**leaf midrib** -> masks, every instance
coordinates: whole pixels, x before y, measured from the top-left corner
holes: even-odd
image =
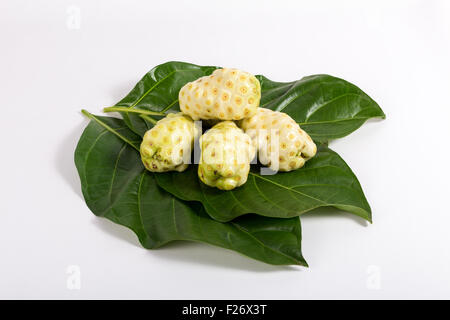
[[[123,145],[118,154],[117,157],[114,168],[110,184],[109,193],[108,191],[108,196],[110,200],[111,203],[112,201],[112,192],[115,178],[118,164],[122,153],[126,148],[127,144],[125,143],[123,143]]]
[[[366,120],[372,117],[366,116],[368,117],[363,117],[345,118],[333,120],[318,121],[304,122],[297,122],[298,125],[311,125],[320,124],[333,123],[349,121],[357,120]]]
[[[139,218],[140,223],[142,227],[142,231],[144,232],[145,236],[151,240],[153,240],[147,232],[143,221],[143,219],[141,207],[141,192],[142,184],[146,173],[144,168],[140,178],[137,195],[137,206]]]
[[[133,108],[141,101],[156,87],[161,83],[171,76],[173,74],[177,72],[178,71],[184,71],[186,70],[179,69],[175,69],[167,74],[165,77],[159,80],[149,89],[132,105],[128,108]]]
[[[322,104],[320,105],[314,110],[306,117],[305,121],[307,121],[317,112],[326,106],[342,98],[349,96],[355,96],[360,97],[360,95],[352,92],[347,92],[345,93],[335,97],[332,99],[328,100]]]
[[[251,172],[248,174],[250,174],[255,177],[259,177],[260,179],[273,184],[281,188],[285,189],[289,191],[292,191],[304,196],[312,199],[319,202],[319,203],[326,204],[325,202],[321,200],[296,190],[293,190],[290,188],[275,182],[269,179],[266,179],[259,175],[258,175]]]

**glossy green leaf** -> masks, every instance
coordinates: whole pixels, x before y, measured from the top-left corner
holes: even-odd
[[[137,148],[141,139],[126,126],[123,120],[106,117],[98,117],[85,113],[92,119],[82,135],[75,152],[75,163],[80,176],[83,194],[88,206],[95,215],[105,217],[134,231],[143,246],[150,249],[159,247],[171,241],[180,240],[198,241],[233,250],[250,257],[267,263],[279,265],[290,264],[307,265],[301,254],[301,233],[299,218],[283,219],[270,218],[254,215],[248,215],[227,223],[218,222],[210,218],[200,204],[181,201],[159,187],[155,181],[155,175],[145,170],[141,162]]]
[[[315,75],[302,78],[301,80],[285,83],[271,81],[263,76],[258,76],[262,87],[261,107],[284,112],[288,114],[316,141],[324,142],[345,136],[356,130],[367,120],[371,118],[385,118],[385,114],[376,102],[356,86],[344,80],[327,75]]]
[[[135,109],[160,112],[164,113],[171,110],[175,111],[179,111],[178,96],[179,91],[183,85],[200,77],[211,74],[217,67],[207,66],[199,66],[192,64],[181,62],[169,62],[157,66],[148,72],[136,85],[127,96],[117,103],[114,107],[124,107],[132,110]],[[142,136],[151,127],[148,121],[146,121],[137,114],[132,112],[121,112],[126,124],[136,133]]]
[[[317,155],[308,161],[303,168],[289,172],[280,172],[274,175],[260,175],[258,168],[253,168],[249,175],[247,183],[242,186],[230,191],[223,191],[209,187],[200,182],[197,176],[197,166],[192,166],[183,173],[171,172],[156,175],[156,180],[161,187],[181,199],[188,201],[200,201],[210,216],[219,221],[229,221],[235,218],[248,213],[255,213],[263,216],[283,218],[298,216],[319,207],[334,207],[355,214],[371,222],[371,210],[360,185],[356,177],[341,157],[333,151],[325,146],[319,146]]]

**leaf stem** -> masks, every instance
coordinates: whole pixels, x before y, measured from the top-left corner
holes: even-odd
[[[141,114],[150,115],[154,115],[163,116],[166,114],[159,112],[151,111],[140,109],[133,109],[125,107],[116,107],[112,106],[114,107],[107,107],[102,110],[106,113],[111,112],[128,112]]]
[[[155,125],[157,122],[158,121],[149,116],[142,114],[138,115],[143,119],[149,122],[150,122]]]
[[[161,111],[166,112],[168,110],[174,105],[178,102],[179,102],[179,99],[177,99],[171,103],[165,108]]]
[[[109,131],[117,136],[125,142],[127,143],[139,152],[140,152],[139,148],[135,145],[128,139],[119,133],[113,128],[108,125],[99,119],[94,115],[88,112],[87,110],[83,109],[80,111],[87,117],[92,120],[96,122],[103,127]]]

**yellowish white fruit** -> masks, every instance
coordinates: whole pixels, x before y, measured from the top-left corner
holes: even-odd
[[[193,120],[188,116],[178,113],[176,114],[170,114],[158,121],[154,127],[146,132],[140,147],[141,158],[144,165],[149,171],[155,172],[178,171],[180,172],[185,170],[190,162],[191,154],[195,138],[198,136],[199,132],[195,126]]]
[[[180,89],[179,96],[179,102],[181,111],[195,120],[204,119],[239,120],[254,115],[259,105],[261,94],[261,88],[258,79],[249,73],[235,69],[224,68],[215,70],[210,76],[205,76],[187,84]]]
[[[204,134],[200,139],[201,155],[198,170],[198,174],[201,181],[207,185],[218,188],[222,190],[230,190],[242,185],[247,181],[251,160],[255,157],[256,149],[250,137],[247,135],[231,121],[225,121],[217,124]]]
[[[301,168],[305,162],[316,154],[317,148],[310,136],[304,131],[300,127],[289,115],[263,108],[258,108],[257,113],[251,117],[242,120],[240,124],[241,128],[252,138],[258,149],[258,159],[264,165],[269,166],[272,170],[289,171]]]

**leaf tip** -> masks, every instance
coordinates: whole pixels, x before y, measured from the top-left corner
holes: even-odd
[[[302,259],[304,260],[301,260],[297,261],[297,265],[307,268],[309,268],[309,266],[307,262],[305,261],[307,260]]]

